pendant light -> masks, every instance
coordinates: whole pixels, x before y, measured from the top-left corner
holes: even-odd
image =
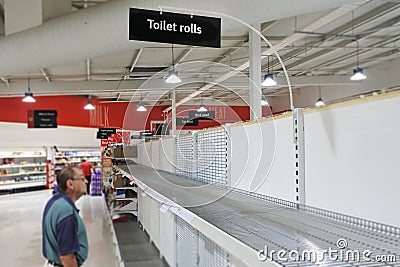
[[[95,107],[90,100],[90,96],[89,94],[88,100],[85,106],[84,107],[85,110],[95,110]]]
[[[143,112],[147,111],[147,110],[143,103],[139,103],[137,109],[138,112]]]
[[[363,69],[358,67],[359,68],[357,68],[353,70],[353,74],[350,79],[353,81],[357,81],[364,80],[366,79],[366,75],[363,73]]]
[[[208,111],[204,104],[201,104],[198,110],[196,111],[201,112],[207,112]]]
[[[277,83],[274,79],[273,73],[270,73],[269,68],[270,70],[270,61],[269,57],[271,56],[268,56],[267,74],[264,77],[264,79],[261,85],[266,87],[271,86],[277,85]]]
[[[165,81],[167,83],[180,83],[181,81],[181,80],[178,75],[178,73],[174,68],[174,56],[173,43],[172,45],[172,70],[169,70],[169,73]]]
[[[145,108],[143,101],[142,103],[143,98],[142,97],[142,93],[141,95],[141,99],[139,103],[138,104],[137,111],[139,112],[143,112],[147,111],[146,106]]]
[[[269,105],[264,95],[262,95],[261,100],[261,105],[264,106],[268,106]]]
[[[321,86],[319,86],[319,97],[316,102],[315,105],[317,107],[322,107],[326,105],[323,100],[321,96]]]
[[[359,44],[357,39],[356,44],[356,61],[357,67],[353,70],[353,74],[350,79],[353,81],[357,81],[364,80],[366,79],[366,75],[364,74],[363,69],[359,67]]]
[[[207,112],[208,111],[203,102],[203,98],[202,97],[202,101],[198,109],[197,108],[197,112]]]
[[[364,74],[363,69],[359,67],[359,43],[357,38],[356,40],[356,61],[357,67],[353,70],[353,74],[350,78],[350,80],[355,81],[365,80],[366,79],[366,75]],[[354,11],[352,11],[352,34],[354,37]]]
[[[36,101],[33,96],[33,93],[31,93],[30,86],[30,80],[28,77],[28,90],[25,94],[25,97],[21,100],[24,102],[28,103],[32,103],[36,102]]]

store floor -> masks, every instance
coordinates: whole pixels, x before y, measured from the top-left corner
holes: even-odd
[[[0,250],[1,266],[24,267],[41,267],[45,261],[42,255],[41,246],[41,221],[42,211],[47,199],[51,197],[51,190],[41,190],[32,192],[3,195],[0,196]],[[115,255],[110,229],[107,223],[107,211],[102,197],[87,196],[83,196],[76,203],[87,229],[89,244],[89,256],[83,267],[115,267],[119,265]]]

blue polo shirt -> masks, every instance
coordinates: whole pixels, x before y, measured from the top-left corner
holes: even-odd
[[[53,261],[61,264],[60,256],[73,253],[76,256],[79,266],[87,259],[88,251],[88,244],[86,230],[82,220],[78,213],[79,211],[70,198],[60,191],[52,197],[47,203],[43,212],[42,225],[42,250],[44,257],[50,261]]]

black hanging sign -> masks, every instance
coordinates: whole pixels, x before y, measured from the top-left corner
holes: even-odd
[[[109,135],[107,133],[99,132],[99,130],[96,134],[96,139],[108,139]]]
[[[57,111],[55,110],[28,110],[28,128],[57,128]]]
[[[220,48],[221,32],[221,19],[212,17],[198,16],[187,14],[182,14],[176,13],[155,11],[142,9],[130,8],[129,25],[129,40],[134,40],[156,42],[181,44]]]
[[[150,137],[154,135],[153,134],[151,131],[141,131],[140,134],[140,139],[142,139],[146,137]]]
[[[176,120],[176,125],[179,126],[198,126],[198,120],[196,119],[192,119],[181,117],[177,117]]]
[[[211,120],[215,119],[215,111],[211,110],[213,111],[206,111],[202,112],[196,111],[189,111],[189,119],[206,120]]]
[[[97,139],[106,139],[113,134],[117,133],[116,132],[116,128],[99,128],[97,133],[96,136]]]

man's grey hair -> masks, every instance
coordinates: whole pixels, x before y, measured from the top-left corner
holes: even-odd
[[[80,169],[77,167],[73,166],[69,166],[59,172],[57,176],[57,185],[58,191],[63,192],[65,192],[67,188],[66,184],[67,180],[72,180],[77,169]]]

